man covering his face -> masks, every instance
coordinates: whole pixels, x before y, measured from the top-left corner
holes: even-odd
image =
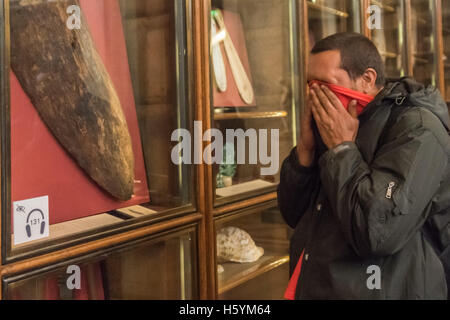
[[[308,66],[308,97],[302,113],[299,143],[283,163],[278,191],[279,207],[286,222],[295,229],[290,248],[290,266],[291,278],[285,295],[286,299],[447,299],[446,275],[449,271],[450,211],[450,169],[449,116],[447,107],[438,91],[432,87],[425,87],[409,78],[385,81],[383,62],[374,44],[362,35],[354,33],[338,33],[317,42],[310,54]]]

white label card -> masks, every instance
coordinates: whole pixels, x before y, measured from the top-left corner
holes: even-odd
[[[14,219],[14,223],[13,227],[14,231],[14,243],[15,245],[39,239],[44,238],[49,236],[49,219],[48,196],[43,196],[35,198],[13,202]]]

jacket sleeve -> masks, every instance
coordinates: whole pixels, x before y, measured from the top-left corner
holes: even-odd
[[[365,162],[355,143],[346,142],[327,152],[320,158],[319,162],[322,185],[331,203],[333,213],[338,220],[347,239],[358,255],[364,257],[391,255],[401,249],[407,242],[423,226],[432,198],[438,189],[447,164],[445,149],[433,130],[416,120],[421,119],[420,110],[404,117],[389,131],[386,141],[380,148],[371,164]]]
[[[295,228],[300,219],[311,203],[311,199],[317,191],[318,184],[320,180],[318,169],[316,164],[311,167],[305,167],[300,165],[296,149],[295,147],[284,161],[282,165],[280,177],[280,182],[278,186],[278,206],[285,221],[290,227]]]

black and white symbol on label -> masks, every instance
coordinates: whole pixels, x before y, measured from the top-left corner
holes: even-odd
[[[49,236],[49,229],[48,196],[41,197],[18,201],[15,201],[13,205],[14,211],[13,230],[14,228],[14,244],[16,245],[22,243],[47,237]]]

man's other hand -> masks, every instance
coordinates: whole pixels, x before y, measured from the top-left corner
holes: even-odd
[[[344,107],[341,102],[331,90],[325,86],[320,86],[315,83],[310,91],[310,99],[312,103],[311,111],[317,125],[319,132],[324,143],[329,149],[331,149],[344,142],[351,141],[355,141],[358,130],[359,124],[356,111],[357,101],[355,100],[351,101],[348,107],[348,112]]]
[[[312,126],[313,117],[312,116],[312,101],[308,97],[307,103],[303,111],[301,119],[300,135],[300,139],[297,148],[298,158],[301,165],[307,167],[311,166],[314,158],[315,148],[315,141]]]

